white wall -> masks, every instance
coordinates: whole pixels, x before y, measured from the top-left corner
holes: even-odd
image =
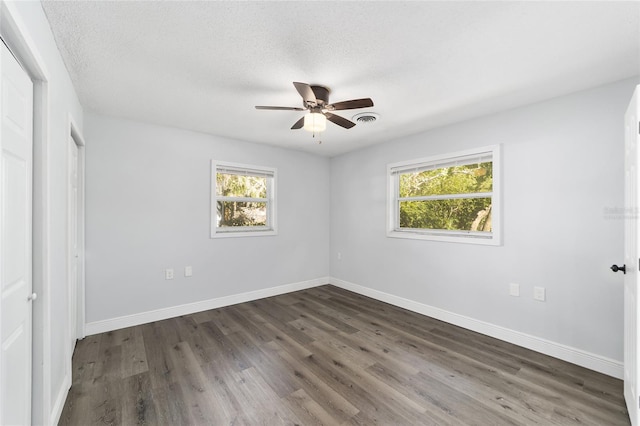
[[[205,300],[213,299],[326,277],[329,273],[329,159],[294,151],[233,140],[172,128],[146,124],[87,113],[85,117],[86,159],[86,300],[87,322],[93,323]],[[240,238],[210,238],[210,159],[278,168],[277,199],[278,235]],[[164,268],[175,268],[175,280],[164,280]],[[185,265],[193,265],[193,277],[184,278]]]
[[[35,75],[37,90],[43,93],[44,98],[36,97],[36,104],[42,106],[43,120],[36,119],[37,126],[34,143],[34,289],[38,294],[38,299],[34,302],[33,345],[33,388],[32,419],[34,424],[52,423],[56,421],[71,383],[69,340],[68,336],[67,227],[67,143],[70,133],[69,122],[71,118],[82,129],[82,109],[56,45],[47,20],[39,2],[3,2],[0,11],[3,15],[1,33],[17,56],[24,61],[30,74]],[[43,123],[44,133],[40,131]]]
[[[415,135],[333,158],[331,164],[331,276],[340,280],[379,292],[408,299],[423,305],[506,328],[617,361],[623,358],[623,276],[609,271],[610,264],[623,263],[623,219],[606,217],[605,208],[623,206],[624,129],[623,115],[638,79],[633,79]],[[492,144],[503,144],[504,208],[504,244],[498,247],[390,238],[385,237],[386,211],[386,164]],[[547,301],[543,303],[533,300],[533,286],[546,286]],[[520,283],[521,298],[508,296],[509,283]]]

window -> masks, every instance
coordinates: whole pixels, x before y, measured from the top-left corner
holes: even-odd
[[[388,165],[389,194],[388,201],[388,236],[393,237],[459,242],[493,245],[500,245],[500,146],[489,147]]]
[[[276,169],[262,167],[212,161],[212,180],[211,237],[226,237],[264,235],[276,235],[275,187]]]

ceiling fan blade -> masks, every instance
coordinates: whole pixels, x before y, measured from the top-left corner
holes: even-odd
[[[302,111],[306,110],[304,108],[296,107],[289,107],[269,106],[255,106],[256,109],[261,110],[287,110],[298,111]]]
[[[317,100],[315,95],[309,84],[297,82],[293,82],[294,85],[299,94],[301,95],[305,103],[308,104],[317,105]]]
[[[337,115],[332,114],[328,112],[325,112],[324,114],[328,120],[344,128],[349,129],[355,126],[356,124],[349,120]]]
[[[299,129],[303,127],[304,125],[304,116],[298,120],[291,128],[292,130],[297,129]]]
[[[329,110],[337,110],[356,109],[360,108],[373,107],[374,105],[373,101],[369,98],[361,98],[363,99],[358,99],[346,101],[339,102],[327,105],[325,108]]]

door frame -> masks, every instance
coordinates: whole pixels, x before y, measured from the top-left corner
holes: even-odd
[[[624,116],[625,170],[625,209],[627,214],[631,215],[625,223],[625,249],[624,258],[626,269],[624,280],[624,369],[623,373],[624,387],[624,397],[631,422],[634,426],[639,423],[640,417],[640,410],[638,406],[640,385],[639,381],[640,331],[640,314],[638,310],[639,300],[638,284],[640,279],[638,272],[639,224],[636,211],[638,203],[638,195],[640,188],[639,175],[640,149],[638,145],[640,141],[640,128],[638,127],[640,98],[640,85],[636,85],[634,91]],[[629,174],[629,164],[635,166],[635,176]],[[632,117],[634,121],[630,122]]]
[[[33,424],[48,424],[57,422],[58,414],[52,412],[53,405],[51,399],[51,373],[50,356],[51,352],[50,307],[50,251],[49,244],[51,228],[50,219],[50,193],[48,180],[50,155],[48,138],[49,132],[49,73],[44,65],[44,61],[37,45],[31,37],[14,4],[10,2],[0,1],[0,35],[32,80],[34,92],[33,109],[33,212],[32,278],[33,291],[39,295],[37,302],[33,303],[32,338],[32,377],[31,416]],[[62,405],[59,409],[61,414]]]
[[[73,117],[69,113],[69,141],[75,143],[78,151],[77,164],[78,193],[77,206],[77,249],[78,253],[77,268],[77,280],[75,300],[76,310],[76,318],[70,318],[69,327],[69,340],[73,342],[76,339],[81,339],[85,337],[85,302],[85,209],[85,141]],[[70,286],[73,257],[71,239],[72,235],[70,227],[67,234],[68,252],[68,266],[69,290],[71,290]],[[68,194],[68,206],[67,223],[71,224],[71,198]],[[69,365],[69,371],[71,371],[71,361],[73,353],[73,343],[68,357]],[[70,169],[72,158],[68,151],[67,158],[68,170]],[[69,304],[74,303],[74,295],[69,292]],[[70,316],[73,311],[70,304]]]

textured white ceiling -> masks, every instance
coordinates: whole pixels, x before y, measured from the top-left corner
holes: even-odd
[[[459,121],[577,91],[640,74],[640,2],[341,2],[105,2],[46,1],[42,3],[83,107],[99,113],[194,130],[237,139],[286,147],[329,156]],[[254,105],[302,106],[292,81],[326,85],[332,89],[331,102],[371,96],[376,105],[369,109],[338,112],[347,119],[361,111],[374,111],[382,116],[375,124],[359,124],[348,131],[329,123],[320,145],[304,130],[290,130],[291,125],[302,116],[302,112],[254,110]]]

